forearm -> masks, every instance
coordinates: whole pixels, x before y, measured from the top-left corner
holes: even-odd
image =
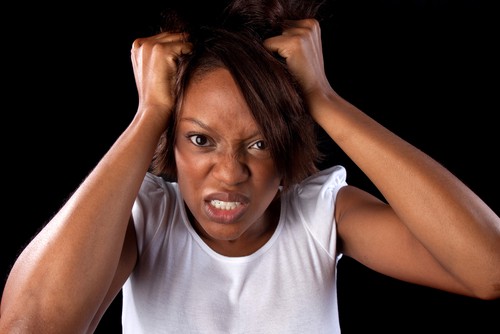
[[[331,137],[376,186],[391,206],[402,222],[443,267],[470,289],[476,289],[478,295],[487,295],[494,289],[492,285],[500,282],[500,224],[498,216],[477,196],[459,180],[441,165],[427,155],[385,128],[331,91],[327,96],[314,97],[311,101],[313,116]]]
[[[110,285],[118,265],[128,221],[133,203],[150,162],[159,136],[163,128],[151,120],[137,117],[124,132],[63,207],[25,249],[16,262],[6,284],[1,307],[0,328],[11,320],[17,321],[19,325],[33,326],[40,322],[54,326],[59,332],[64,332],[63,328],[85,328],[102,301]],[[39,332],[44,332],[39,328],[30,328]]]

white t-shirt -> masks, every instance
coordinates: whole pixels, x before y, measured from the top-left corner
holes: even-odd
[[[342,166],[334,166],[310,177],[281,196],[281,216],[275,232],[268,242],[252,255],[241,257],[227,257],[215,252],[202,240],[189,223],[177,183],[169,183],[148,173],[145,178],[133,209],[139,254],[137,266],[123,287],[123,305],[122,320],[123,332],[127,334],[182,333],[266,333],[340,333],[336,288],[336,265],[339,257],[336,251],[336,224],[334,218],[334,203],[339,189],[346,185],[346,172]]]

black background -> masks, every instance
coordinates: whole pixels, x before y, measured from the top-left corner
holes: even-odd
[[[56,5],[41,3],[21,5],[4,10],[2,54],[3,101],[2,120],[3,166],[4,173],[2,210],[4,214],[1,236],[1,278],[3,283],[12,264],[20,250],[51,217],[94,166],[133,117],[137,102],[129,51],[134,38],[154,34],[161,2],[133,1],[119,5],[87,2],[69,2]],[[388,1],[330,1],[324,10],[329,18],[322,22],[325,63],[330,82],[339,93],[390,129],[435,158],[459,177],[491,206],[496,213],[500,213],[500,201],[494,192],[499,185],[497,164],[499,139],[497,122],[498,112],[498,20],[493,10],[480,1]],[[397,281],[371,271],[350,259],[340,260],[338,278],[341,325],[344,333],[360,333],[363,329],[383,333],[423,332],[428,333],[500,333],[500,301],[481,301]],[[364,176],[331,142],[326,141],[321,148],[329,153],[324,166],[340,163],[348,168],[348,182],[378,193]],[[97,333],[120,333],[120,301],[118,297],[98,327]],[[197,15],[208,15],[225,1],[206,1],[204,5],[191,1],[181,1]]]

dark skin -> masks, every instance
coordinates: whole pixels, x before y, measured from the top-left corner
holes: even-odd
[[[500,297],[500,218],[471,190],[435,160],[394,134],[338,95],[330,85],[324,71],[320,27],[315,19],[292,21],[282,35],[265,40],[265,47],[283,57],[289,69],[301,84],[312,116],[331,138],[368,177],[387,200],[387,204],[359,188],[347,186],[340,191],[335,206],[335,217],[343,253],[379,272],[403,280],[473,297],[492,299]],[[64,206],[26,248],[13,267],[2,296],[0,332],[73,333],[92,332],[106,309],[132,271],[137,261],[135,234],[130,217],[131,209],[161,134],[165,129],[175,100],[172,91],[176,70],[176,58],[182,53],[189,53],[192,47],[181,34],[161,33],[154,36],[138,39],[133,43],[131,55],[139,98],[137,113],[132,122]],[[265,155],[265,145],[254,121],[249,119],[248,106],[238,93],[236,84],[225,69],[216,69],[192,83],[183,108],[175,145],[180,187],[196,230],[215,251],[228,256],[244,255],[254,251],[267,241],[274,230],[278,215],[273,204],[280,181],[272,160]],[[214,105],[234,104],[242,108],[233,109],[237,116],[222,120],[223,114],[204,117],[200,103],[204,98]],[[200,163],[192,163],[197,156],[204,156]]]
[[[199,80],[195,80],[188,86],[180,113],[175,146],[175,153],[177,168],[177,180],[187,206],[194,217],[193,224],[200,235],[214,250],[229,256],[243,256],[254,252],[270,238],[279,218],[275,210],[270,210],[270,204],[277,196],[281,179],[264,139],[242,95],[228,71],[224,69],[218,69],[205,75]],[[224,202],[224,205],[213,206],[213,201]]]

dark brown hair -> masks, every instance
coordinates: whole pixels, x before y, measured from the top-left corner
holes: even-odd
[[[263,47],[262,43],[264,39],[281,33],[285,20],[314,17],[319,3],[304,1],[237,1],[231,2],[222,14],[218,24],[195,26],[181,17],[177,12],[166,15],[162,31],[187,31],[193,44],[193,52],[180,58],[178,65],[178,80],[176,87],[177,102],[166,131],[160,139],[150,168],[151,172],[170,180],[175,180],[177,174],[173,144],[175,139],[178,115],[186,87],[190,81],[218,68],[227,68],[240,88],[256,122],[269,148],[274,162],[283,179],[282,184],[285,189],[317,171],[316,164],[321,157],[317,146],[314,122],[307,109],[299,86],[292,75],[288,72],[285,62],[277,55],[272,54]]]

